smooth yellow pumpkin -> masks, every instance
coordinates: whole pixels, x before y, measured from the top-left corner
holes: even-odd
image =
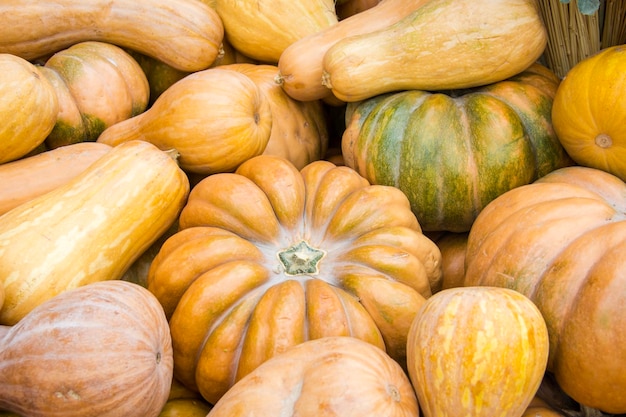
[[[70,289],[95,282],[120,278],[128,267],[176,220],[186,200],[189,190],[188,179],[172,157],[147,142],[133,141],[115,147],[69,182],[27,202],[0,216],[0,278],[5,290],[5,301],[0,312],[0,323],[14,325],[35,307],[45,301]]]
[[[0,165],[0,215],[19,205],[48,192],[64,184],[77,176],[98,159],[110,151],[110,146],[103,144],[91,142],[82,142],[71,145],[49,150]]]
[[[578,164],[603,170],[617,176],[626,181],[626,44],[604,49],[578,63],[567,72],[556,93],[552,109],[553,125],[557,136],[565,149]]]
[[[430,91],[469,88],[501,81],[521,72],[535,62],[543,53],[547,40],[547,33],[536,0],[432,0],[402,19],[384,29],[343,39],[333,45],[326,53],[323,60],[324,82],[337,98],[346,102],[358,101],[388,92],[413,89]]]
[[[151,293],[144,288],[124,281],[113,280],[94,283],[68,291],[41,304],[8,330],[0,340],[0,407],[22,416],[37,417],[61,416],[68,417],[82,417],[89,416],[110,417],[129,416],[156,417],[167,400],[173,373],[172,344],[167,321],[158,302]]]
[[[108,43],[90,41],[76,44],[51,56],[40,69],[53,85],[58,96],[60,109],[55,126],[46,139],[46,144],[50,148],[86,141],[95,141],[104,129],[111,125],[141,113],[148,107],[150,91],[148,81],[142,69],[134,58],[121,48]]]
[[[35,65],[15,55],[0,53],[0,164],[21,158],[42,144],[55,125],[59,108],[58,100],[53,86]]]
[[[500,417],[521,416],[533,398],[540,385],[545,372],[548,355],[548,331],[542,315],[534,304],[520,293],[506,288],[488,287],[459,287],[438,291],[424,303],[412,323],[407,342],[407,368],[425,417],[452,417],[461,416],[484,417]]]
[[[161,0],[91,0],[87,2],[80,0],[15,0],[8,2],[0,2],[0,14],[3,18],[3,23],[0,27],[0,53],[10,53],[28,60],[44,57],[84,41],[100,41],[110,43],[146,54],[184,71],[196,71],[208,68],[217,56],[224,33],[222,22],[214,9],[196,0],[168,0],[165,5]]]
[[[388,417],[419,417],[419,409],[416,397],[410,382],[400,365],[380,349],[359,339],[348,337],[327,337],[305,342],[270,359],[234,385],[214,406],[208,417],[296,416],[303,417],[361,417],[365,416]]]
[[[179,153],[178,163],[186,171],[199,174],[208,174],[233,171],[245,160],[263,153],[271,136],[272,116],[269,100],[249,77],[239,72],[216,67],[189,74],[172,85],[160,95],[150,108],[138,115],[117,123],[104,130],[96,141],[113,146],[132,140],[141,140],[149,142],[163,150],[174,149]]]

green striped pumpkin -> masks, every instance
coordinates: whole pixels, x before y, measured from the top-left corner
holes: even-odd
[[[348,103],[346,109],[346,127],[342,139],[342,153],[346,164],[374,184],[391,185],[401,189],[407,196],[424,231],[467,232],[483,207],[501,194],[515,187],[527,184],[558,168],[573,164],[554,133],[551,121],[551,109],[554,96],[560,81],[552,71],[539,64],[534,64],[525,71],[506,80],[466,90],[433,92],[410,90],[380,95],[358,102]]]

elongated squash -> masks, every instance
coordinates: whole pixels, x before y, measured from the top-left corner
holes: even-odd
[[[0,2],[0,14],[3,20],[0,26],[0,52],[13,54],[29,60],[46,56],[83,41],[92,40],[107,42],[132,49],[156,58],[181,70],[194,71],[208,68],[217,56],[224,33],[222,22],[214,9],[196,0],[169,0],[165,2],[158,0],[91,0],[87,2],[80,0],[12,0]]]
[[[61,147],[0,165],[0,216],[11,209],[36,197],[52,190],[68,182],[77,176],[111,149],[109,145],[93,142],[83,142]]]
[[[0,312],[0,324],[14,325],[37,305],[69,289],[100,281],[120,278],[128,267],[176,220],[189,192],[188,179],[172,157],[146,141],[133,141],[117,146],[68,183],[17,207],[0,217],[0,282],[5,288],[5,300]]]
[[[443,90],[469,88],[501,81],[526,69],[542,55],[547,41],[547,33],[536,0],[432,0],[396,23],[382,30],[346,38],[334,44],[325,54],[323,63],[325,84],[337,98],[346,102],[357,101],[387,92],[412,89],[427,90]]]
[[[323,62],[325,53],[337,42],[347,37],[369,33],[383,29],[397,22],[431,0],[384,0],[372,8],[340,21],[336,24],[297,41],[288,46],[282,53],[278,62],[278,72],[276,80],[291,97],[303,101],[307,101],[325,98],[333,93],[322,83],[323,75]]]

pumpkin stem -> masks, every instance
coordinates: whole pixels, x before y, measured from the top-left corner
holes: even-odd
[[[315,275],[319,273],[319,263],[326,253],[325,251],[311,247],[306,241],[300,241],[300,242],[284,250],[277,253],[279,259],[285,270],[285,274],[293,276],[298,275]]]
[[[608,148],[612,146],[612,138],[608,134],[602,133],[598,135],[597,135],[595,139],[595,144],[600,147],[603,148]]]

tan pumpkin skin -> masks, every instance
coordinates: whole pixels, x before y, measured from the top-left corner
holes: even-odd
[[[159,0],[140,0],[134,1],[112,0],[93,0],[87,4],[80,0],[13,0],[0,3],[0,15],[5,17],[0,33],[0,52],[13,54],[30,60],[49,55],[84,41],[100,41],[110,43],[146,54],[184,71],[198,71],[209,67],[218,54],[221,41],[224,35],[223,25],[215,10],[197,0],[172,0],[164,4]],[[45,15],[45,23],[40,19]]]
[[[18,159],[26,155],[42,144],[54,126],[59,108],[58,99],[52,85],[35,65],[19,57],[9,54],[0,53],[0,121],[0,164]]]
[[[84,141],[95,141],[106,127],[141,113],[147,108],[150,96],[150,88],[146,77],[142,69],[135,59],[123,49],[109,43],[88,41],[76,44],[51,56],[46,62],[42,70],[59,92],[60,111],[55,126],[46,139],[46,144],[51,148]]]
[[[481,285],[511,288],[527,296],[536,304],[546,320],[550,336],[550,354],[548,367],[565,393],[581,404],[613,414],[626,413],[626,400],[623,395],[626,390],[626,336],[622,330],[626,327],[624,264],[626,245],[626,225],[624,221],[626,186],[619,178],[598,169],[575,166],[554,171],[534,183],[506,193],[484,208],[470,232],[466,257],[465,285]]]
[[[109,145],[91,142],[83,142],[55,149],[49,150],[11,162],[0,164],[0,215],[19,205],[62,185],[74,178],[111,149]]]
[[[275,64],[279,61],[280,56],[289,45],[297,40],[338,23],[333,0],[304,0],[300,1],[280,0],[214,0],[214,7],[223,22],[226,38],[231,45],[246,56],[264,63]]]
[[[337,98],[346,102],[358,101],[388,92],[413,89],[430,91],[469,88],[501,81],[521,72],[535,62],[543,53],[547,40],[547,33],[536,0],[432,0],[401,20],[381,30],[344,39],[334,44],[323,57],[324,83]]]
[[[336,416],[349,417],[375,416],[382,417],[416,417],[420,416],[417,400],[410,382],[402,368],[381,349],[355,338],[347,337],[328,337],[305,342],[267,361],[232,387],[214,406],[209,416],[214,417],[251,417],[260,415],[269,416],[330,417]]]
[[[445,232],[437,238],[432,239],[437,245],[441,252],[442,256],[442,279],[437,285],[433,287],[433,292],[437,292],[443,289],[452,288],[463,286],[465,273],[465,254],[467,246],[468,232],[459,233]]]
[[[277,81],[290,96],[298,100],[305,101],[321,99],[332,95],[331,91],[322,83],[324,54],[336,43],[345,38],[381,30],[399,21],[430,0],[383,0],[374,7],[355,16],[341,20],[340,22],[294,42],[285,49],[278,60],[278,68]]]
[[[120,278],[127,268],[176,220],[189,192],[189,184],[186,176],[171,157],[147,142],[133,141],[115,147],[72,180],[5,213],[0,219],[0,272],[5,290],[5,301],[0,313],[0,324],[15,324],[37,305],[69,289],[100,281]]]
[[[274,65],[265,64],[237,63],[222,66],[222,68],[241,72],[250,78],[268,98],[272,114],[272,124],[271,133],[263,154],[282,157],[293,163],[296,168],[301,169],[309,163],[323,158],[327,150],[329,138],[325,109],[320,101],[309,101],[305,102],[293,99],[278,85],[273,81],[278,67]]]
[[[181,230],[166,241],[152,263],[148,277],[148,289],[156,295],[170,319],[175,355],[175,375],[184,385],[197,390],[212,404],[234,383],[269,358],[302,341],[328,336],[353,336],[384,349],[400,363],[404,363],[407,332],[415,312],[431,293],[430,284],[440,277],[440,254],[435,244],[423,235],[404,195],[393,187],[371,186],[350,168],[337,166],[327,161],[315,161],[299,171],[288,161],[274,156],[262,155],[246,161],[236,172],[210,175],[195,185],[179,220]],[[306,250],[295,250],[304,241],[315,255],[325,252],[318,264],[313,265]],[[289,269],[289,260],[300,261],[298,268]]]
[[[143,287],[122,281],[115,280],[95,283],[68,291],[40,305],[10,329],[0,341],[0,407],[24,416],[41,417],[57,416],[78,417],[158,416],[168,397],[173,370],[171,339],[167,322],[158,301]]]
[[[104,130],[96,141],[114,146],[132,140],[141,140],[149,142],[163,150],[174,149],[179,153],[179,165],[186,171],[205,175],[232,171],[245,160],[263,153],[271,135],[272,115],[269,100],[250,78],[239,72],[216,67],[190,74],[174,84],[161,94],[151,107],[141,114],[115,124]]]
[[[411,326],[407,342],[407,368],[425,417],[450,417],[462,415],[478,417],[498,417],[521,416],[530,403],[539,387],[545,372],[548,355],[548,332],[541,314],[533,303],[520,293],[509,289],[492,287],[458,287],[440,291],[427,300],[418,312]]]

